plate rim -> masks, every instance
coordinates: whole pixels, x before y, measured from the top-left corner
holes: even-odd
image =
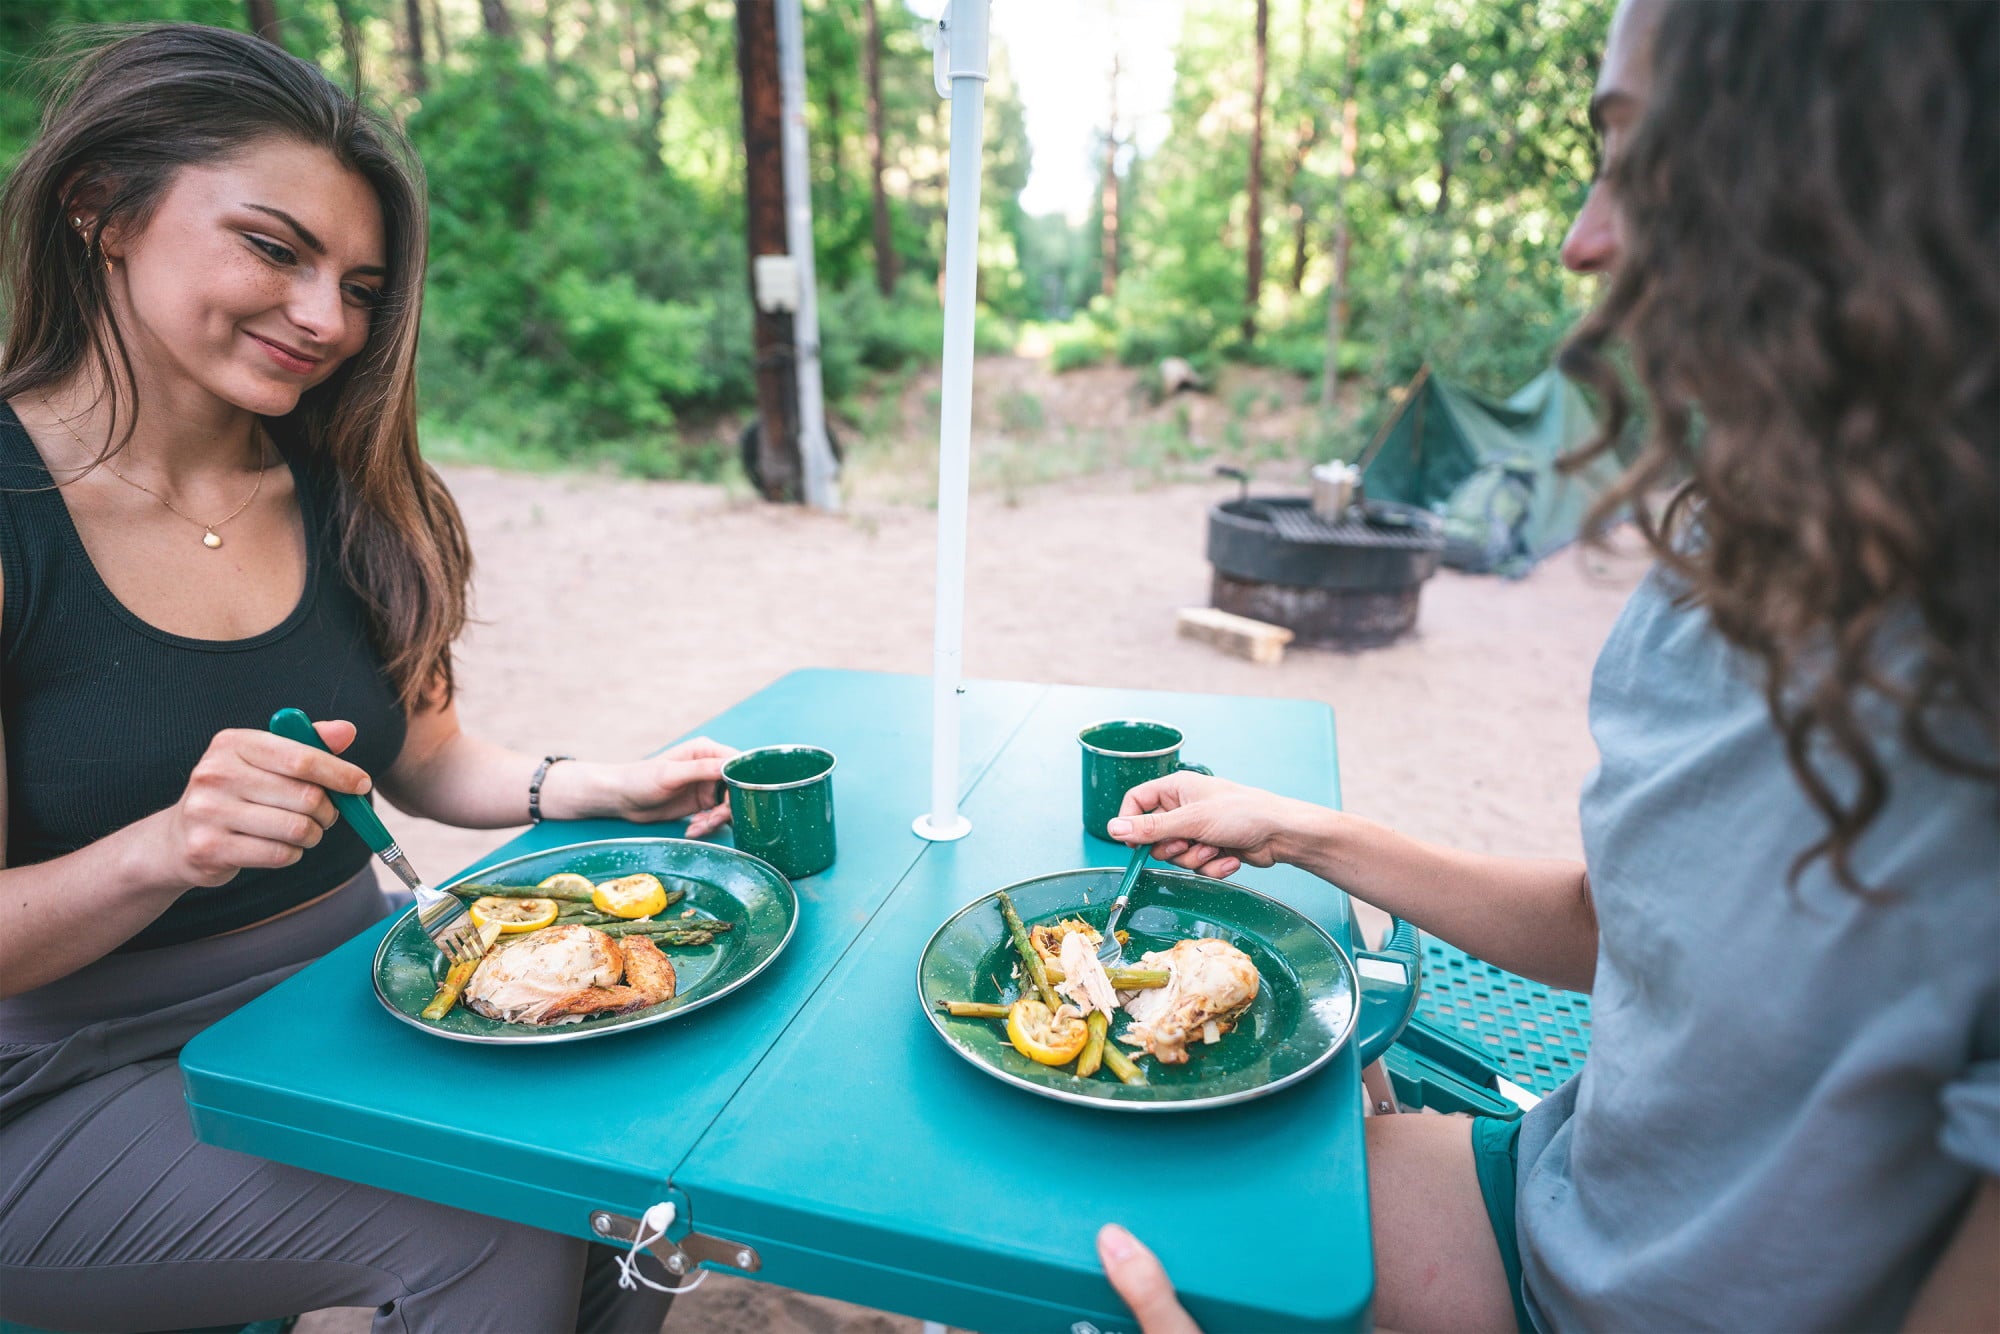
[[[587,1040],[640,1029],[696,1011],[728,995],[755,979],[783,954],[795,934],[801,913],[797,892],[790,879],[762,859],[729,845],[679,837],[630,836],[615,838],[585,840],[521,854],[506,860],[466,870],[440,883],[441,890],[528,860],[580,849],[623,844],[673,844],[694,846],[735,855],[764,868],[783,886],[792,906],[787,930],[774,949],[743,976],[689,1004],[626,1023],[591,1029],[573,1028],[565,1032],[529,1032],[518,1036],[455,1033],[403,1012],[384,992],[381,982],[383,962],[391,940],[417,910],[415,903],[398,915],[379,940],[370,965],[371,986],[379,1002],[393,1017],[431,1036],[453,1041],[496,1046],[536,1045]]]
[[[1342,964],[1352,1000],[1345,1026],[1323,1052],[1299,1069],[1270,1082],[1230,1093],[1161,1101],[1132,1102],[1113,1097],[1097,1097],[1040,1084],[980,1060],[954,1041],[924,996],[924,964],[940,935],[961,916],[1005,891],[1051,879],[1083,873],[1104,873],[1115,877],[1123,875],[1125,867],[1087,867],[1047,873],[1017,881],[978,896],[951,912],[935,929],[918,954],[915,977],[919,1008],[948,1049],[982,1073],[1045,1098],[1094,1109],[1131,1113],[1167,1113],[1212,1109],[1254,1100],[1279,1091],[1314,1074],[1347,1047],[1358,1027],[1361,1007],[1360,977],[1351,955],[1319,922],[1274,896],[1229,880],[1216,880],[1177,868],[1157,869],[1149,866],[1146,872],[1195,881],[1207,887],[1221,886],[1268,901],[1299,919],[1320,936]]]

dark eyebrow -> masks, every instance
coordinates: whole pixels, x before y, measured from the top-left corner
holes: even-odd
[[[1635,104],[1636,100],[1632,94],[1615,88],[1606,90],[1593,97],[1588,108],[1589,121],[1593,130],[1601,135],[1604,130],[1604,123],[1608,110],[1615,106]]]
[[[254,203],[245,202],[240,206],[277,218],[291,228],[308,248],[321,256],[327,253],[325,244],[311,231],[289,214],[277,208]],[[371,276],[386,276],[386,269],[380,266],[359,266],[353,271],[359,274]]]

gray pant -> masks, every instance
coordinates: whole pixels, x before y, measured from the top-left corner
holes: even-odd
[[[176,1060],[147,1050],[170,1040],[160,1017],[204,1010],[206,994],[177,1000],[153,984],[164,966],[180,972],[193,959],[213,968],[214,942],[195,942],[209,950],[176,957],[115,956],[82,983],[99,1011],[109,990],[156,1001],[145,1013],[94,1019],[60,1040],[21,1042],[22,1037],[50,1038],[51,997],[37,993],[1,1005],[0,1081],[0,1318],[57,1330],[126,1333],[240,1323],[334,1306],[376,1306],[375,1334],[541,1334],[579,1329],[616,1334],[655,1334],[671,1299],[651,1291],[620,1292],[607,1248],[200,1144],[193,1140]],[[369,878],[366,900],[344,891],[345,909],[227,948],[231,959],[250,969],[353,925],[355,913],[379,917],[381,897]],[[219,977],[235,1005],[256,981]],[[656,1261],[646,1260],[651,1277],[665,1281]]]

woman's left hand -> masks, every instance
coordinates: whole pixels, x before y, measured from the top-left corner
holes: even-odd
[[[642,824],[687,819],[686,838],[700,838],[730,821],[730,810],[720,784],[722,765],[738,751],[703,737],[677,744],[647,759],[621,764],[593,764],[576,760],[552,767],[543,789],[543,807],[552,816],[566,816],[571,787],[595,789],[596,800],[581,799],[590,812]]]

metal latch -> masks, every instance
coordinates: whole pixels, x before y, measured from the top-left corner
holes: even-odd
[[[762,1269],[762,1260],[755,1248],[745,1244],[691,1230],[676,1240],[663,1235],[645,1246],[662,1262],[669,1273],[679,1278],[693,1274],[702,1262],[727,1266],[743,1272],[754,1273]],[[591,1230],[606,1240],[629,1246],[641,1232],[640,1220],[599,1209],[590,1215]]]

